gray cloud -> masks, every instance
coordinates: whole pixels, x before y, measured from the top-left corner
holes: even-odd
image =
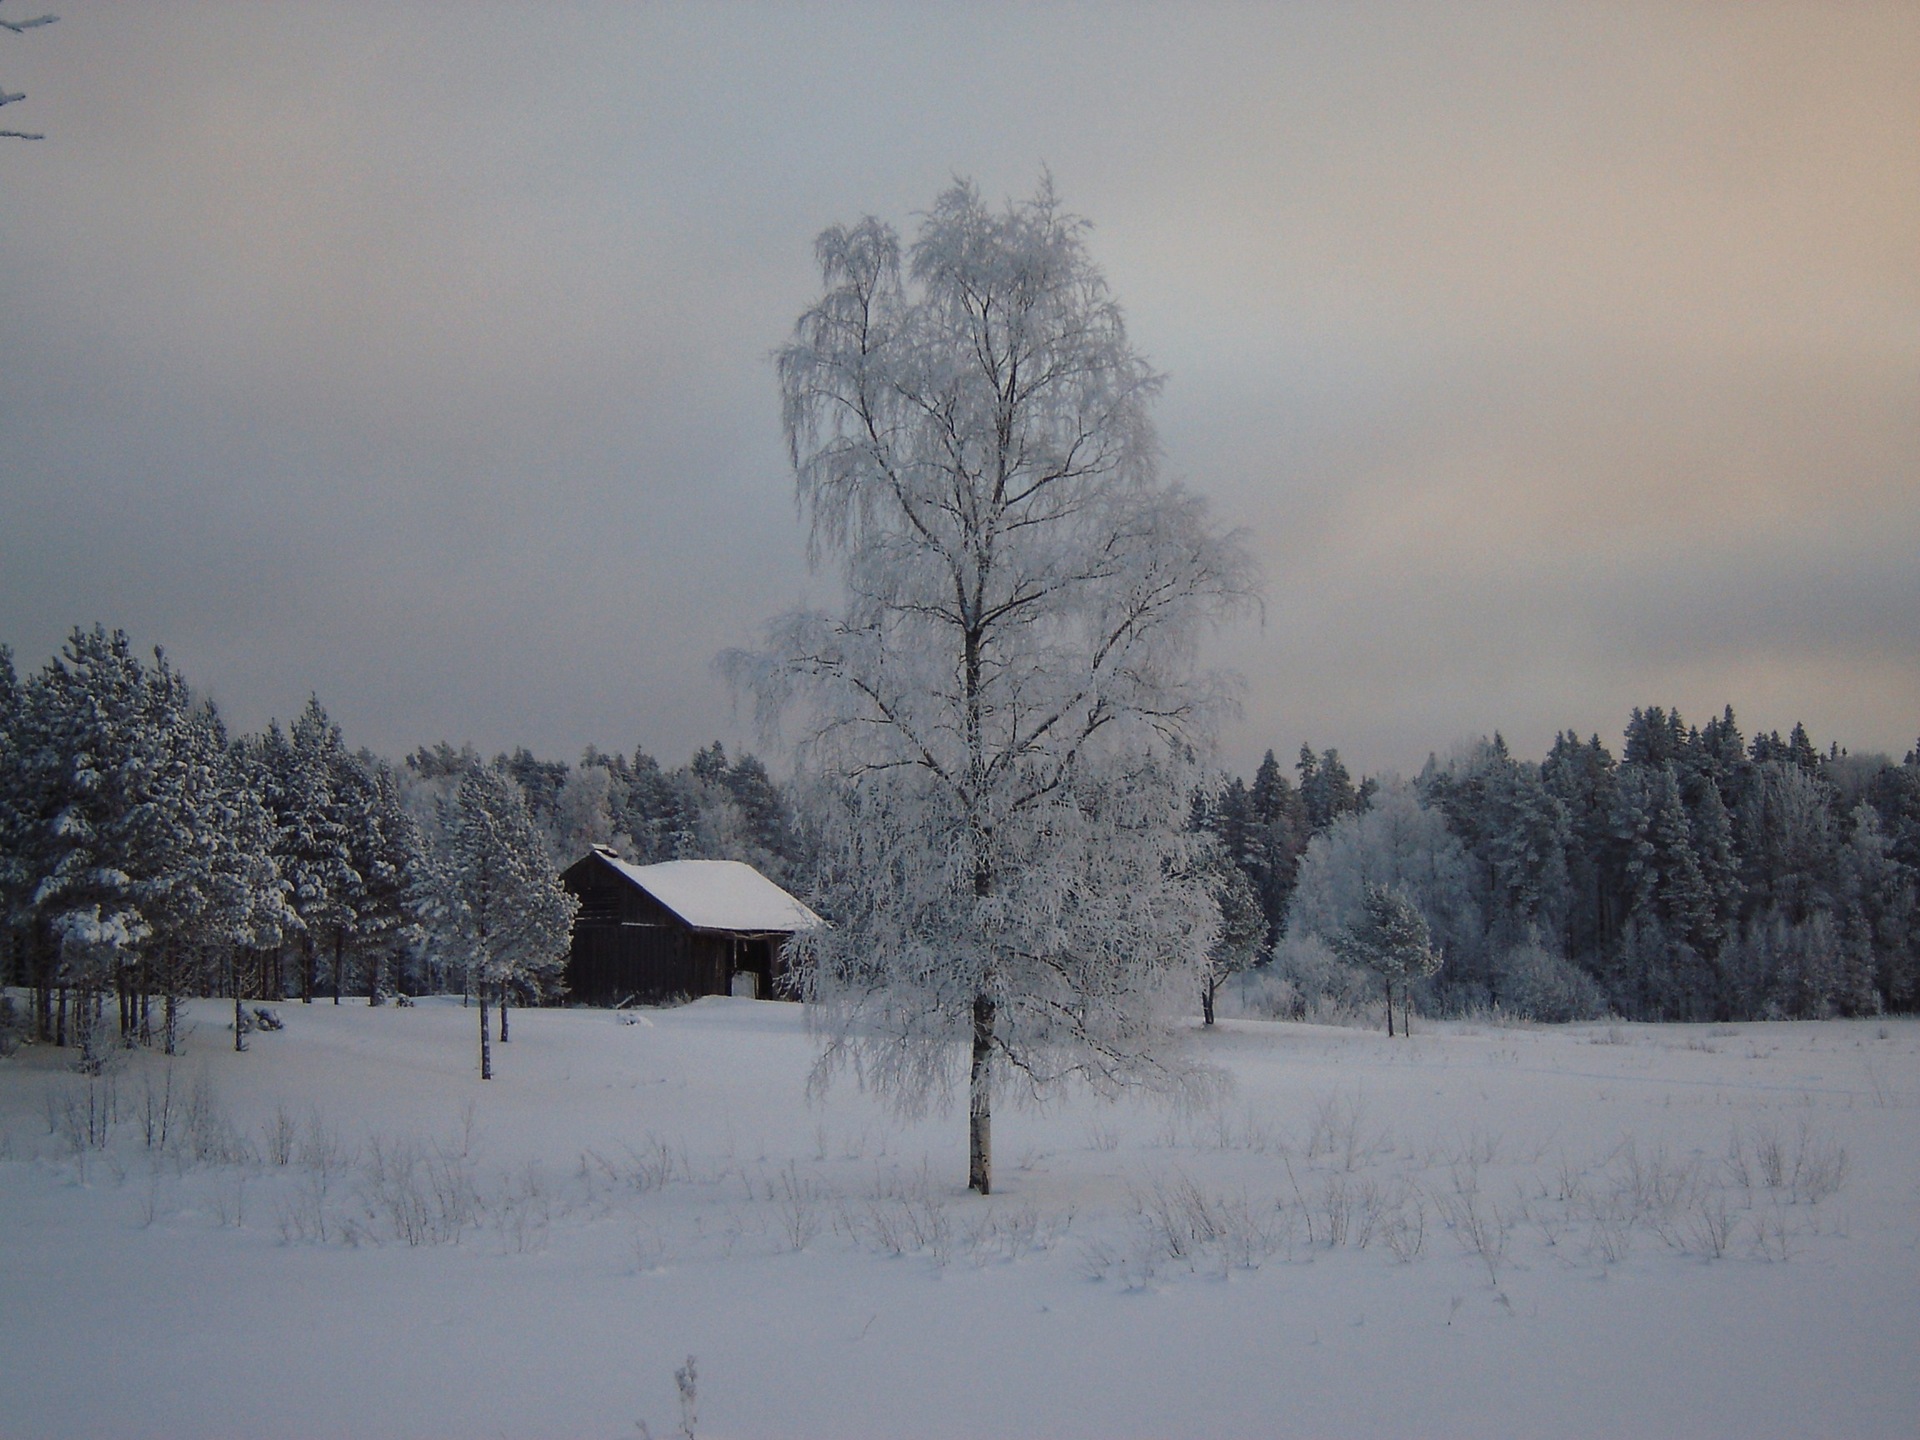
[[[1337,744],[1363,767],[1415,767],[1428,749],[1495,727],[1535,754],[1562,724],[1614,736],[1630,705],[1666,702],[1897,752],[1920,730],[1920,71],[1920,18],[1910,8],[1376,9],[964,7],[913,18],[882,8],[183,5],[132,9],[73,0],[58,26],[0,46],[0,74],[49,141],[0,149],[0,635],[35,665],[71,623],[105,619],[169,649],[248,728],[320,691],[356,741],[394,752],[442,737],[570,755],[588,740],[680,758],[712,734],[748,741],[709,662],[810,589],[779,443],[769,354],[811,293],[813,233],[869,210],[904,224],[956,172],[997,193],[1024,192],[1044,164],[1083,213],[1141,345],[1173,378],[1161,415],[1168,465],[1246,529],[1269,577],[1268,616],[1215,646],[1249,681],[1225,758],[1244,770],[1266,745]]]

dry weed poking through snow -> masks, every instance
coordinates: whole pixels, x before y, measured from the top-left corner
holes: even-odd
[[[11,1214],[0,1261],[57,1255],[58,1284],[22,1287],[33,1321],[10,1320],[13,1345],[69,1334],[61,1298],[110,1255],[117,1279],[189,1258],[194,1272],[239,1266],[247,1327],[224,1343],[299,1355],[299,1330],[373,1310],[414,1320],[379,1332],[407,1370],[438,1365],[431,1314],[468,1315],[470,1285],[535,1295],[556,1329],[514,1339],[553,1359],[627,1312],[645,1315],[645,1346],[698,1350],[716,1430],[750,1434],[786,1414],[726,1319],[769,1305],[804,1322],[792,1343],[820,1367],[872,1354],[894,1378],[947,1364],[948,1307],[1009,1326],[1046,1370],[1074,1369],[1091,1336],[1131,1374],[1171,1376],[1186,1339],[1127,1349],[1132,1306],[1176,1305],[1203,1351],[1252,1332],[1312,1348],[1369,1426],[1317,1411],[1317,1433],[1402,1433],[1408,1412],[1364,1409],[1374,1375],[1441,1362],[1439,1346],[1484,1334],[1488,1385],[1514,1385],[1497,1353],[1514,1344],[1563,1343],[1629,1345],[1672,1324],[1673,1373],[1645,1380],[1692,1432],[1744,1412],[1720,1393],[1710,1416],[1691,1411],[1682,1363],[1747,1366],[1755,1384],[1790,1371],[1790,1337],[1750,1332],[1735,1355],[1710,1338],[1780,1305],[1864,1354],[1920,1332],[1918,1311],[1895,1284],[1920,1232],[1908,1114],[1920,1089],[1920,1025],[1882,1021],[1868,1070],[1833,1040],[1843,1026],[1744,1027],[1739,1037],[1621,1026],[1452,1033],[1437,1025],[1396,1046],[1350,1032],[1229,1020],[1208,1042],[1235,1083],[1185,1107],[1088,1101],[1006,1119],[1018,1160],[991,1201],[964,1192],[951,1124],[892,1120],[852,1089],[809,1107],[802,1094],[810,1048],[794,1008],[724,1000],[621,1027],[589,1012],[526,1012],[501,1081],[475,1096],[458,1011],[301,1012],[245,1056],[120,1057],[96,1075],[70,1075],[30,1048],[0,1065],[0,1178]],[[1181,1434],[1252,1428],[1298,1392],[1243,1370],[1244,1395],[1192,1422],[1121,1379],[1128,1408],[1100,1410],[1105,1390],[1011,1378],[1035,1422],[997,1427],[1062,1432],[1087,1403],[1111,1425]],[[933,1394],[896,1378],[907,1397],[863,1428],[943,1432]],[[1548,1434],[1579,1384],[1543,1362],[1530,1412]],[[1853,1391],[1909,1398],[1904,1371],[1863,1364],[1841,1371]],[[797,1371],[780,1362],[783,1394],[829,1431]],[[29,1374],[27,1413],[66,1419],[73,1391],[38,1399]],[[337,1408],[318,1369],[301,1418]],[[956,1367],[998,1331],[950,1340]],[[384,1251],[406,1263],[362,1273],[350,1258]],[[1456,1429],[1478,1413],[1466,1391],[1448,1412]],[[543,1419],[582,1401],[545,1390]],[[385,1060],[375,1040],[396,1031],[410,1038]]]

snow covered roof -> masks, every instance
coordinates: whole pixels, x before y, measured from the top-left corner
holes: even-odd
[[[785,933],[814,928],[824,923],[813,911],[753,867],[742,862],[722,860],[679,860],[639,866],[623,860],[605,847],[594,846],[595,854],[695,929]]]

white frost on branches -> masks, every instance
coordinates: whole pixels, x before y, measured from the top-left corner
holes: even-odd
[[[1210,526],[1204,501],[1161,479],[1147,407],[1162,383],[1128,342],[1120,311],[1085,248],[1086,223],[1061,211],[1046,180],[1033,199],[992,212],[965,182],[938,197],[904,259],[896,232],[876,219],[826,231],[816,245],[825,288],[778,357],[785,428],[814,561],[836,560],[844,578],[844,607],[782,616],[760,655],[730,657],[733,674],[758,694],[763,722],[800,715],[800,760],[833,800],[818,901],[835,925],[797,942],[799,971],[829,1026],[823,1074],[849,1058],[905,1106],[917,1109],[952,1082],[958,1044],[971,1043],[972,1184],[987,1190],[986,1119],[995,1079],[1012,1073],[1041,1088],[1073,1075],[1104,1086],[1169,1072],[1167,1006],[1191,998],[1216,919],[1184,817],[1230,686],[1195,663],[1202,632],[1251,593],[1251,566],[1237,538]]]

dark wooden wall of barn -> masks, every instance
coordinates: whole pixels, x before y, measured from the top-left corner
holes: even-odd
[[[677,997],[729,993],[735,969],[752,970],[759,978],[759,995],[771,995],[777,941],[695,931],[597,857],[587,857],[562,873],[563,884],[580,899],[566,972],[568,1002],[586,1004],[617,1004],[630,998],[648,1001]]]

